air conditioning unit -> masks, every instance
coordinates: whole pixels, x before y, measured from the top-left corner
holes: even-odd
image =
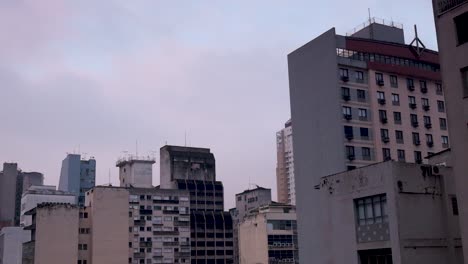
[[[424,165],[422,165],[421,168],[423,175],[423,176],[427,176],[438,175],[440,174],[440,170],[438,166]]]
[[[384,99],[378,99],[378,103],[382,105],[386,104],[386,100]]]
[[[425,111],[429,111],[430,110],[430,106],[428,105],[424,105],[423,108]]]
[[[416,128],[417,126],[418,128],[418,122],[414,121],[413,123],[412,121],[412,126]]]
[[[417,106],[416,103],[410,103],[409,106],[411,109],[416,109]]]
[[[384,86],[384,81],[382,80],[378,80],[377,83],[377,85],[382,86]]]
[[[432,124],[430,123],[425,123],[425,127],[428,129],[432,128]]]

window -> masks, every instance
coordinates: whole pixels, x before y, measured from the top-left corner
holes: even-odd
[[[355,155],[354,148],[353,146],[346,146],[346,153],[349,159],[354,159]]]
[[[426,141],[428,145],[432,145],[433,143],[433,138],[432,134],[426,134]]]
[[[356,82],[363,83],[364,81],[364,75],[362,71],[356,71]]]
[[[386,160],[391,160],[391,156],[390,149],[388,148],[383,148],[382,151],[383,155],[383,159]]]
[[[383,123],[387,123],[387,114],[386,110],[379,110],[379,117],[381,122]]]
[[[348,107],[344,106],[343,109],[343,114],[346,115],[351,115],[351,107]]]
[[[420,89],[422,93],[427,93],[427,85],[426,81],[421,80],[420,83]]]
[[[395,105],[400,105],[400,103],[399,94],[392,94],[392,104]]]
[[[386,143],[389,142],[389,134],[388,129],[381,129],[381,135],[382,141]]]
[[[397,76],[393,75],[390,75],[390,79],[391,87],[396,88],[398,87],[398,81]]]
[[[353,127],[351,126],[344,126],[344,130],[345,136],[347,139],[352,139],[353,137]]]
[[[79,228],[79,233],[82,234],[89,234],[90,233],[90,229],[88,228]]]
[[[423,119],[424,117],[424,121],[425,127],[429,129],[429,127],[430,129],[432,125],[431,124],[431,120],[430,116],[424,116]]]
[[[87,260],[78,260],[78,264],[87,264]]]
[[[369,130],[370,129],[361,127],[360,129],[360,133],[361,139],[366,140],[370,139],[369,138]]]
[[[401,114],[400,112],[393,112],[394,116],[394,123],[396,124],[400,124],[402,123]]]
[[[414,96],[409,96],[408,98],[409,102],[409,106],[411,109],[415,109],[416,107],[416,100]]]
[[[296,220],[267,220],[267,230],[296,230],[297,228],[297,224]]]
[[[458,205],[457,198],[455,197],[451,197],[451,201],[452,207],[453,215],[459,215]]]
[[[466,68],[461,69],[462,80],[463,98],[464,98],[468,97],[468,67],[464,67]]]
[[[407,88],[411,91],[415,90],[414,89],[414,80],[410,78],[408,78],[407,81]]]
[[[78,249],[81,250],[87,250],[87,244],[78,244]]]
[[[418,125],[418,119],[416,114],[411,114],[410,117],[411,122],[413,126],[413,127],[417,127]]]
[[[357,91],[357,95],[358,101],[364,102],[366,99],[366,95],[365,90],[358,89]]]
[[[436,83],[436,94],[441,95],[443,94],[443,91],[442,84],[438,83]]]
[[[421,151],[414,151],[414,153],[415,163],[419,163],[418,164],[422,163],[422,155]]]
[[[368,118],[367,113],[367,109],[364,109],[360,108],[359,110],[358,108],[359,119],[363,121],[367,121]]]
[[[468,25],[468,12],[466,12],[454,18],[454,21],[456,28],[457,35],[458,45],[461,45],[468,42],[468,32],[466,29],[466,25]]]
[[[429,100],[426,98],[421,98],[421,102],[423,107],[429,106]]]
[[[375,73],[376,82],[378,85],[382,85],[384,84],[383,75],[382,73]]]
[[[447,130],[447,122],[445,118],[439,118],[440,124],[440,129],[443,130]]]
[[[404,140],[403,131],[397,130],[395,132],[396,142],[402,144],[404,143]]]
[[[340,68],[339,71],[340,77],[349,77],[348,70],[349,69]]]
[[[444,148],[448,148],[449,146],[449,141],[448,136],[444,136],[440,137],[442,138],[442,147]]]
[[[88,218],[88,213],[86,212],[80,212],[79,214],[79,218]]]
[[[405,159],[405,151],[400,149],[398,149],[397,152],[398,157],[398,161],[403,161],[404,163]]]
[[[366,147],[362,147],[361,152],[362,150],[362,159],[365,160],[371,160],[371,157],[370,148]]]
[[[445,106],[444,101],[437,101],[438,111],[441,112],[445,112]]]
[[[385,93],[383,92],[377,92],[377,98],[381,100],[385,100]]]
[[[419,133],[414,132],[412,133],[413,143],[416,145],[420,145],[420,140]]]
[[[346,87],[342,87],[341,90],[342,88],[342,96],[343,100],[349,101],[350,99],[350,89]]]
[[[379,195],[357,199],[355,200],[355,204],[357,217],[358,225],[362,226],[377,223],[388,222],[387,207],[386,196],[386,194]]]

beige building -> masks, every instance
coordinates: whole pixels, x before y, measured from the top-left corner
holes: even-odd
[[[462,243],[460,237],[458,209],[454,180],[451,167],[443,165],[435,166],[388,161],[350,171],[323,177],[315,191],[327,205],[321,213],[319,221],[323,223],[322,228],[328,231],[327,236],[317,238],[329,242],[329,248],[321,253],[328,263],[371,263],[418,264],[463,263]],[[447,164],[444,156],[449,154],[445,151],[430,158],[430,164]]]
[[[279,203],[296,204],[295,186],[294,169],[293,146],[293,141],[292,123],[289,119],[285,124],[284,128],[276,133],[277,153],[277,165],[276,169],[277,185],[277,198]]]
[[[433,0],[434,12],[438,41],[438,45],[440,52],[440,60],[443,84],[446,88],[445,93],[447,104],[447,113],[449,122],[450,134],[452,145],[451,149],[454,157],[454,171],[460,204],[460,215],[462,223],[468,223],[468,196],[466,172],[468,171],[468,158],[467,154],[468,144],[468,63],[468,0]],[[463,242],[466,246],[468,243],[468,224],[461,225]],[[464,247],[464,255],[468,257],[468,247]]]
[[[296,214],[294,206],[272,202],[268,205],[262,206],[248,214],[240,223],[239,228],[239,256],[240,264],[265,264],[288,263],[299,263],[297,233]]]

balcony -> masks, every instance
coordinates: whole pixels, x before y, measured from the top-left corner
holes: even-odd
[[[414,140],[413,144],[414,142],[414,145],[419,146],[420,144],[420,140]]]
[[[385,143],[388,143],[390,141],[389,137],[382,137],[382,141]]]
[[[426,88],[421,88],[421,92],[424,94],[428,92],[428,89]]]
[[[351,140],[354,138],[353,134],[347,134],[345,135],[346,139]]]
[[[174,253],[175,257],[176,258],[186,258],[191,256],[191,252],[176,252]]]
[[[345,119],[349,121],[350,120],[352,120],[352,115],[350,114],[344,114],[343,118],[344,116],[344,120]]]
[[[430,110],[430,106],[428,105],[424,105],[423,108],[424,111],[429,111]]]
[[[388,119],[383,117],[381,118],[380,119],[380,120],[382,124],[386,124],[388,121]]]
[[[145,220],[134,220],[134,225],[137,226],[145,226]]]
[[[163,214],[179,214],[179,211],[177,210],[163,210]]]
[[[376,82],[378,86],[382,86],[380,87],[384,86],[384,81],[382,80],[377,80],[377,82]]]
[[[416,109],[417,105],[416,103],[409,103],[409,107],[412,109]]]
[[[439,0],[438,2],[438,6],[439,14],[441,14],[447,11],[460,5],[468,2],[468,0]]]
[[[425,123],[425,128],[429,129],[432,128],[432,124],[430,123]]]
[[[408,90],[410,91],[414,91],[415,89],[414,85],[408,85]]]
[[[347,156],[348,160],[352,161],[355,160],[355,155],[354,154],[350,154],[348,155]]]
[[[342,99],[345,101],[350,101],[351,98],[350,95],[342,95]]]
[[[426,142],[428,147],[433,147],[434,144],[433,141],[430,141]]]
[[[378,103],[382,105],[385,105],[386,104],[386,100],[384,99],[378,99]]]
[[[152,247],[152,242],[150,241],[142,242],[144,241],[140,242],[139,241],[139,246],[142,247]]]
[[[174,242],[163,242],[163,246],[178,246],[179,244],[179,242],[172,241]]]
[[[348,82],[349,81],[349,77],[347,76],[341,76],[340,79],[344,82]]]
[[[418,122],[417,121],[413,121],[412,124],[413,127],[415,128],[419,126]]]
[[[153,211],[148,209],[140,209],[139,211],[140,215],[152,215]]]
[[[172,235],[179,235],[179,231],[153,231],[153,235],[157,236]]]
[[[134,258],[136,259],[140,259],[145,258],[145,253],[143,252],[135,252],[133,255]]]

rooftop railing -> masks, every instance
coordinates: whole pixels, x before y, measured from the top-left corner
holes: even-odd
[[[350,36],[361,30],[370,25],[374,23],[383,25],[388,26],[394,27],[399,29],[403,29],[403,24],[395,22],[392,20],[387,20],[379,18],[373,17],[375,18],[371,18],[365,22],[359,25],[349,32],[345,34],[347,35],[345,36]],[[468,0],[462,0],[464,1],[468,1]]]
[[[439,0],[438,3],[438,8],[439,14],[443,13],[462,4],[467,3],[468,3],[468,0]]]

